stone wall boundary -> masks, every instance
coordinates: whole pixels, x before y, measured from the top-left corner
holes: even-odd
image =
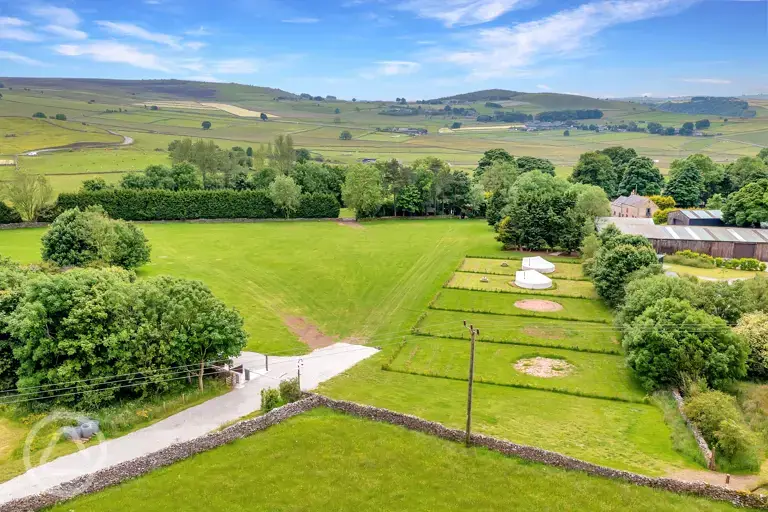
[[[672,394],[676,403],[679,413],[692,433],[697,443],[699,449],[708,465],[709,469],[714,469],[715,466],[714,455],[700,431],[698,427],[689,419],[684,410],[684,401],[679,390],[677,389],[673,389]]]
[[[320,406],[319,398],[313,394],[296,402],[285,405],[256,418],[242,421],[220,431],[212,432],[192,440],[172,445],[158,451],[107,468],[88,475],[82,476],[38,494],[0,504],[0,512],[30,512],[40,510],[81,495],[94,493],[146,474],[152,471],[178,462],[200,453],[210,450],[248,436]]]
[[[382,408],[329,398],[321,395],[306,393],[301,400],[281,407],[256,418],[239,422],[221,431],[213,432],[189,441],[172,445],[166,448],[70,481],[41,493],[12,501],[0,505],[0,512],[30,512],[43,509],[84,494],[90,494],[135,478],[201,453],[251,435],[318,407],[323,407],[367,420],[390,424],[458,443],[464,443],[465,431],[447,427],[439,423]],[[609,468],[547,450],[499,439],[474,432],[471,436],[471,446],[481,447],[505,455],[564,469],[580,471],[591,475],[623,481],[631,484],[732,503],[739,506],[768,510],[768,496],[730,489],[726,487],[699,482],[689,482],[668,478],[651,477],[627,471]]]

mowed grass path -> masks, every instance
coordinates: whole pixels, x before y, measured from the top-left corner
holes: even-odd
[[[612,317],[610,309],[601,301],[586,299],[559,297],[543,297],[523,292],[519,293],[485,293],[459,289],[446,289],[440,291],[431,304],[431,308],[468,312],[491,313],[501,315],[526,316],[561,319],[567,319],[603,323],[612,323]],[[556,311],[538,312],[520,308],[515,303],[526,300],[546,300],[560,305],[563,309]]]
[[[54,512],[120,512],[141,509],[148,512],[174,510],[207,512],[211,510],[328,511],[394,510],[409,511],[587,510],[594,511],[718,511],[735,510],[731,505],[661,491],[522,461],[478,448],[470,448],[391,425],[372,422],[321,409],[291,419],[266,431],[199,455],[114,488],[53,507]]]
[[[539,295],[548,295],[594,299],[598,297],[591,282],[560,279],[553,279],[553,287],[549,289],[537,290],[531,290],[520,288],[514,285],[515,276],[495,275],[482,275],[474,272],[470,273],[457,271],[446,285],[447,288],[458,288],[462,289],[508,293],[527,293]],[[480,281],[483,277],[487,277],[487,282]]]
[[[468,339],[470,334],[461,322],[465,320],[480,329],[479,340],[491,342],[529,345],[607,353],[620,353],[620,346],[616,339],[616,334],[612,327],[606,324],[567,321],[544,318],[533,318],[521,316],[503,316],[497,315],[434,310],[430,310],[420,320],[415,329],[415,333],[433,336]]]
[[[535,388],[587,396],[642,402],[645,394],[626,367],[623,356],[577,352],[569,350],[537,348],[515,345],[504,345],[480,342],[476,344],[475,367],[475,379],[480,382]],[[438,377],[467,380],[469,361],[469,342],[442,338],[412,337],[405,345],[391,366],[393,370]],[[516,364],[519,360],[540,357],[561,360],[573,368],[568,375],[548,378],[532,376],[516,369]]]
[[[462,263],[458,270],[465,272],[474,272],[486,274],[503,275],[509,275],[514,276],[516,272],[522,269],[522,260],[501,260],[494,258],[466,258]],[[589,280],[583,275],[581,263],[567,263],[553,262],[555,265],[555,271],[546,275],[553,279],[558,279]],[[508,266],[501,266],[505,261]]]
[[[287,315],[302,317],[327,334],[342,339],[353,336],[375,345],[390,343],[406,334],[437,289],[468,251],[485,251],[501,253],[485,221],[432,220],[428,221],[374,221],[352,227],[329,222],[288,222],[185,224],[143,224],[142,228],[152,245],[152,262],[138,271],[140,276],[164,274],[202,280],[226,303],[237,308],[245,318],[245,326],[250,335],[249,349],[274,353],[302,353],[308,349],[285,325],[282,318]],[[40,239],[44,229],[0,231],[0,254],[27,263],[40,261]]]

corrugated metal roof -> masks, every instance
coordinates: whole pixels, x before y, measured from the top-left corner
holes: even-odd
[[[683,209],[679,210],[683,215],[690,219],[722,219],[722,212],[719,210],[693,210]]]
[[[638,223],[638,219],[605,217],[599,219],[598,225],[601,229],[613,222],[623,233],[640,235],[653,239],[711,241],[746,243],[755,243],[768,244],[768,229],[741,228],[737,227],[690,226],[674,225],[659,226],[645,223]]]

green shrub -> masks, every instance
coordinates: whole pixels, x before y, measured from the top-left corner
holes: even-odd
[[[279,386],[280,396],[284,403],[289,403],[297,401],[301,398],[301,390],[299,386],[299,378],[294,378],[281,381]]]
[[[22,220],[21,216],[14,209],[10,207],[4,202],[0,199],[0,224],[20,223]]]
[[[266,190],[189,190],[177,191],[150,189],[144,190],[114,189],[116,190],[86,191],[59,194],[57,206],[62,210],[78,207],[82,209],[94,205],[101,205],[111,218],[137,221],[160,220],[243,218],[261,219],[282,217]],[[302,218],[313,218],[338,217],[339,209],[338,203],[332,194],[306,194],[301,196],[298,212]]]
[[[667,224],[667,217],[669,213],[676,210],[674,207],[669,209],[661,209],[656,211],[652,216],[653,220],[656,225]]]
[[[740,269],[747,271],[758,271],[761,262],[756,259],[752,258],[745,258],[741,260]]]
[[[747,363],[748,365],[748,372],[750,376],[763,379],[768,377],[768,314],[761,312],[754,312],[742,316],[739,320],[737,325],[734,329],[735,333],[748,343],[750,347],[750,352]]]
[[[759,467],[759,461],[760,441],[747,425],[734,397],[718,391],[705,391],[697,394],[687,400],[684,408],[686,414],[699,429],[704,437],[711,446],[716,448],[716,453],[729,461],[728,467],[735,469],[755,469]]]
[[[261,390],[261,408],[262,412],[266,413],[280,406],[281,405],[280,392],[277,388],[267,388]]]
[[[340,208],[339,202],[333,194],[313,193],[311,194],[302,194],[299,205],[296,211],[295,216],[299,218],[336,218],[339,216]]]

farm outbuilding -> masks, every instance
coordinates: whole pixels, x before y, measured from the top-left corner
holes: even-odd
[[[613,222],[624,234],[642,235],[649,239],[658,254],[670,254],[687,249],[696,252],[724,258],[755,258],[761,261],[768,261],[768,229],[761,229],[719,226],[710,226],[656,225],[621,222],[626,219],[600,218],[598,224],[600,230]]]
[[[667,223],[671,225],[709,226],[723,226],[722,211],[718,210],[691,210],[683,209],[670,212],[667,217]]]

